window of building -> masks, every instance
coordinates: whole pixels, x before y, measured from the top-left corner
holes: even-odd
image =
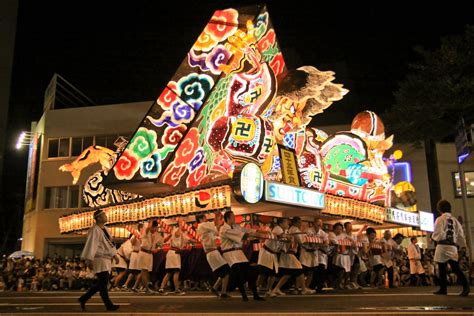
[[[74,157],[78,156],[87,148],[95,144],[96,145],[105,147],[115,151],[116,148],[114,144],[115,140],[119,137],[116,135],[110,135],[106,136],[97,136],[79,137],[57,138],[53,138],[48,140],[48,158],[69,157]]]
[[[114,144],[115,140],[119,137],[116,135],[111,135],[113,136],[107,135],[109,136],[96,136],[95,139],[95,145],[96,145],[108,148],[113,150],[117,149],[116,148]]]
[[[467,197],[474,197],[474,171],[468,171],[464,172],[466,184]],[[455,193],[455,197],[460,197],[462,196],[461,189],[461,184],[459,174],[458,172],[453,172],[452,174],[454,186]]]
[[[70,139],[68,138],[60,138],[58,139],[49,139],[48,142],[48,158],[67,157],[69,157],[70,147]]]
[[[71,152],[71,156],[78,156],[88,147],[93,145],[93,138],[92,136],[90,137],[73,137],[72,139]]]
[[[81,189],[79,186],[62,186],[58,187],[45,187],[45,198],[44,207],[45,209],[64,208],[77,208],[82,207],[81,194],[80,195]]]

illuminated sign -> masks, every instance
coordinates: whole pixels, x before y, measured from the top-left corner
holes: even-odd
[[[287,184],[296,186],[300,186],[300,179],[296,159],[296,155],[294,150],[286,148],[280,145],[278,146],[280,158],[282,174],[283,178],[283,182]]]
[[[409,212],[402,210],[394,208],[387,208],[385,214],[385,221],[395,223],[413,226],[420,226],[420,222],[418,213]]]
[[[237,198],[243,202],[252,203],[256,203],[262,199],[263,193],[264,180],[263,179],[263,174],[259,166],[253,163],[248,163],[243,166],[243,168],[239,169],[234,173],[233,182],[234,193],[236,194]]]
[[[325,206],[325,196],[323,193],[313,190],[287,185],[281,183],[271,182],[266,181],[265,195],[265,199],[270,202],[273,202],[286,204],[303,206],[305,207],[323,209]]]
[[[419,213],[420,225],[420,229],[424,231],[433,232],[434,230],[434,217],[433,213],[420,211]]]

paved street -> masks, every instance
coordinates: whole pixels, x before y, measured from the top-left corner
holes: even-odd
[[[165,296],[115,292],[110,294],[114,303],[122,305],[118,312],[112,312],[117,315],[149,315],[153,314],[166,315],[256,315],[260,316],[269,315],[401,315],[419,314],[428,315],[434,314],[443,315],[474,315],[474,296],[473,292],[469,297],[460,297],[456,295],[461,289],[450,287],[448,296],[435,296],[430,293],[435,289],[427,286],[422,288],[404,288],[389,290],[369,289],[347,292],[336,292],[330,291],[321,295],[305,296],[288,296],[268,299],[264,302],[255,302],[251,300],[244,304],[235,292],[231,293],[233,297],[224,301],[204,292],[191,292],[183,296]],[[80,310],[77,300],[80,292],[41,292],[37,293],[0,293],[0,311],[2,315],[10,313],[36,315],[85,315]],[[99,296],[95,296],[87,305],[87,314],[112,314],[106,313]]]

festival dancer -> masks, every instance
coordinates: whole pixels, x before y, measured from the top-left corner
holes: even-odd
[[[271,230],[271,239],[265,240],[263,247],[259,250],[258,262],[259,274],[256,285],[261,286],[265,278],[267,278],[267,290],[265,294],[268,297],[274,297],[277,295],[272,292],[274,282],[279,269],[278,260],[278,256],[284,244],[279,239],[289,227],[289,218],[277,218],[277,225]]]
[[[227,294],[227,290],[230,274],[230,267],[220,252],[216,244],[216,240],[219,233],[218,233],[220,226],[219,221],[221,212],[215,212],[214,222],[208,222],[206,216],[202,214],[196,216],[196,221],[198,224],[197,233],[201,236],[201,240],[206,256],[207,261],[213,272],[218,278],[210,291],[221,298],[227,298],[231,297]],[[220,294],[218,290],[220,286]]]
[[[224,257],[231,268],[233,274],[237,277],[236,281],[244,302],[249,300],[248,299],[245,289],[246,280],[253,294],[253,299],[256,301],[264,301],[264,299],[258,295],[256,284],[256,280],[248,279],[248,275],[249,263],[247,258],[242,250],[242,242],[250,236],[259,237],[261,236],[257,234],[256,235],[254,230],[248,230],[241,227],[235,223],[235,217],[233,211],[227,211],[224,215],[224,223],[220,229],[221,243],[221,247]]]

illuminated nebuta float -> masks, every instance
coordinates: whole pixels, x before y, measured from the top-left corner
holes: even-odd
[[[386,137],[383,122],[375,113],[368,111],[361,112],[354,118],[350,130],[330,135],[319,129],[308,126],[314,116],[324,111],[334,102],[342,99],[349,92],[340,84],[334,83],[335,73],[331,71],[321,71],[310,65],[291,70],[287,69],[266,8],[256,7],[239,11],[232,9],[216,11],[171,80],[146,115],[131,140],[114,154],[113,166],[104,166],[95,177],[88,180],[86,187],[100,188],[104,193],[108,186],[117,184],[150,183],[158,187],[167,187],[177,191],[190,189],[233,177],[234,169],[250,161],[260,166],[266,180],[282,181],[277,144],[295,150],[302,186],[320,191],[389,207],[392,186],[387,167],[391,160],[383,157],[392,146],[393,136]],[[95,198],[87,200],[90,206],[103,205]],[[403,196],[404,187],[400,186],[398,197]],[[108,204],[114,201],[107,197]],[[121,196],[122,200],[131,196]],[[411,203],[406,197],[404,202]]]

